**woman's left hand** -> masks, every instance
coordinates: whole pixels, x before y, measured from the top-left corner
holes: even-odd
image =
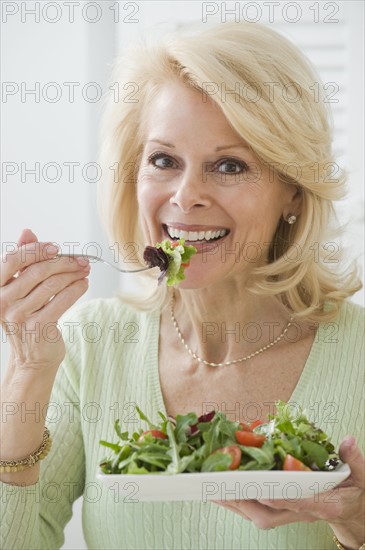
[[[333,490],[318,494],[313,497],[299,500],[265,500],[213,501],[253,522],[258,529],[270,529],[283,525],[295,522],[312,522],[320,520],[327,521],[340,542],[345,548],[357,550],[365,541],[365,457],[361,452],[353,436],[346,436],[340,445],[339,454],[342,461],[347,463],[352,471],[350,477],[339,485]]]

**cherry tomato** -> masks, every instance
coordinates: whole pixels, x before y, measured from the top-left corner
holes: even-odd
[[[260,420],[256,420],[250,424],[251,431],[252,429],[253,431],[255,427],[256,429],[256,427],[264,424],[264,422]]]
[[[290,471],[301,471],[303,470],[307,471],[311,471],[311,469],[298,459],[289,454],[287,454],[285,458],[283,466],[283,470]]]
[[[241,430],[246,431],[252,431],[258,426],[264,424],[264,422],[260,420],[256,420],[249,424],[242,422],[239,423]]]
[[[231,456],[232,460],[231,464],[229,467],[230,470],[234,470],[238,468],[241,462],[242,451],[241,450],[238,446],[234,445],[233,446],[229,446],[219,449],[213,452],[218,452],[218,451],[224,454],[228,454]]]
[[[249,430],[250,431],[236,431],[235,434],[237,442],[245,446],[261,447],[266,439],[265,435],[256,434]]]
[[[240,422],[239,425],[241,430],[248,432],[252,432],[252,430],[251,426],[243,422]]]
[[[144,441],[145,437],[145,435],[150,434],[151,434],[152,437],[159,439],[167,439],[167,435],[162,432],[163,431],[157,430],[149,430],[142,433],[138,440],[140,442]]]

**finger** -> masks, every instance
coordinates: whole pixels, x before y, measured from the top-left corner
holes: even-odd
[[[18,237],[17,245],[18,249],[22,246],[29,243],[38,241],[37,236],[29,229],[23,229],[19,238]],[[23,269],[19,269],[16,273],[10,275],[7,280],[1,283],[1,285],[9,283],[11,280],[16,279],[17,273],[23,271]],[[2,258],[2,263],[8,262],[8,256]],[[5,272],[6,266],[3,266],[2,272],[5,276]],[[13,250],[10,254],[14,254],[18,250]]]
[[[48,262],[49,261],[38,262],[28,267],[21,275],[16,278],[16,282],[7,285],[6,289],[3,290],[3,302],[6,304],[13,304],[25,298],[36,289],[38,285],[50,285],[52,290],[54,283],[53,277],[65,273],[76,272],[81,270],[90,265],[88,261],[83,258],[69,258],[57,257],[56,261]]]
[[[12,280],[13,276],[21,270],[36,262],[48,260],[56,255],[58,248],[57,246],[54,252],[51,247],[53,243],[46,243],[32,242],[21,246],[16,250],[5,255],[2,259],[3,266],[2,267],[0,277],[0,286],[4,286]]]
[[[29,229],[23,229],[23,230],[17,242],[18,247],[34,242],[38,242],[38,239],[34,232],[33,232]],[[24,271],[25,268],[23,268],[18,271],[20,272]]]
[[[319,519],[328,520],[328,521],[336,518],[342,513],[343,506],[339,490],[336,486],[334,489],[322,493],[316,494],[309,498],[297,499],[282,499],[260,500],[260,503],[273,510],[286,510],[297,513],[304,514],[309,514]]]
[[[29,229],[23,229],[23,230],[17,242],[18,247],[28,244],[32,242],[38,242],[38,239],[36,235]]]
[[[299,513],[289,510],[279,510],[271,509],[256,501],[246,500],[248,501],[240,501],[238,505],[234,500],[231,506],[232,506],[232,510],[239,514],[243,514],[254,523],[257,528],[264,529],[268,529],[290,523],[301,522],[299,521],[312,522],[318,519],[307,513]]]
[[[347,435],[343,440],[340,445],[339,452],[340,459],[344,462],[348,464],[351,470],[351,474],[347,481],[349,482],[351,481],[353,485],[360,488],[364,490],[365,488],[365,458],[357,444],[356,440],[352,435]]]
[[[50,300],[50,299],[58,294],[72,283],[78,280],[86,277],[89,272],[90,268],[86,271],[82,268],[70,273],[63,273],[54,275],[41,282],[30,294],[21,300],[16,307],[21,308],[22,313],[25,317],[34,313],[42,309]]]
[[[57,322],[64,313],[88,290],[89,280],[85,277],[75,281],[68,286],[56,295],[40,310],[34,315],[35,322],[42,324],[52,319]]]

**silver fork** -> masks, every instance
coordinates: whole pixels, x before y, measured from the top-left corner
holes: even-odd
[[[74,258],[79,257],[93,259],[101,262],[115,269],[120,272],[125,273],[136,273],[145,271],[151,269],[151,267],[146,267],[140,268],[133,270],[128,270],[122,269],[111,263],[105,260],[100,257],[92,255],[79,253],[80,254],[71,254],[59,253],[55,256],[60,257],[72,257]]]

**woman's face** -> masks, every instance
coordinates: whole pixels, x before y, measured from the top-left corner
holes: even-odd
[[[265,264],[269,245],[273,238],[279,219],[289,213],[298,213],[298,194],[294,186],[281,183],[273,175],[273,170],[260,164],[256,157],[230,125],[220,109],[212,100],[178,83],[173,83],[165,86],[149,107],[145,130],[145,142],[137,180],[137,194],[140,220],[147,245],[152,245],[167,238],[171,240],[184,236],[186,244],[193,244],[198,250],[186,272],[186,280],[179,286],[183,288],[201,288],[228,277],[240,277],[254,267]]]

